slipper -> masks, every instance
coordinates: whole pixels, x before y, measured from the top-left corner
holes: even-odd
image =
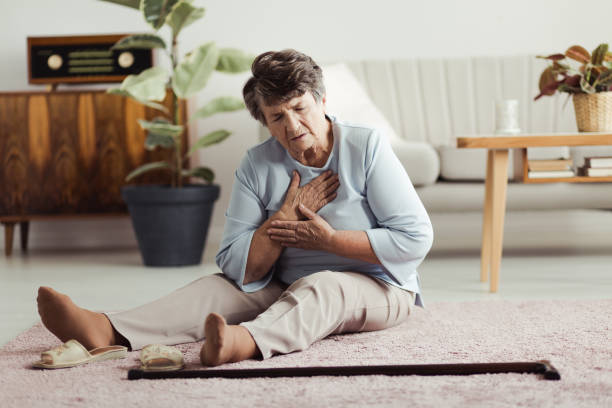
[[[119,359],[127,357],[127,347],[121,346],[112,346],[96,348],[89,351],[77,341],[73,339],[53,349],[41,353],[41,360],[33,363],[33,367],[38,368],[53,369],[73,367],[91,362],[108,360],[113,359]]]
[[[183,354],[177,348],[158,344],[150,344],[143,348],[140,353],[140,359],[142,363],[141,370],[146,371],[174,371],[182,369],[184,366],[184,361]]]

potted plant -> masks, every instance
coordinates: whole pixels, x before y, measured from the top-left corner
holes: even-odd
[[[139,119],[139,124],[146,132],[145,148],[149,150],[160,148],[171,150],[170,159],[148,163],[137,168],[127,175],[126,181],[130,181],[145,173],[152,171],[167,171],[171,176],[171,185],[129,185],[122,188],[122,195],[128,206],[144,263],[148,266],[174,266],[200,264],[213,206],[219,195],[220,187],[214,183],[214,171],[204,166],[188,168],[189,159],[198,149],[221,142],[231,134],[226,130],[216,130],[198,138],[188,150],[182,141],[188,122],[201,118],[205,118],[219,112],[228,112],[245,108],[242,99],[234,97],[220,97],[213,99],[192,114],[186,124],[179,108],[182,102],[195,95],[205,87],[213,72],[235,73],[249,70],[253,57],[237,49],[219,48],[212,42],[201,44],[180,60],[178,49],[178,36],[185,28],[203,17],[205,9],[193,5],[191,0],[106,0],[140,10],[145,19],[154,29],[156,33],[138,34],[125,37],[114,45],[113,49],[136,48],[159,49],[161,54],[167,56],[168,68],[156,66],[125,78],[120,87],[107,91],[133,99],[161,112],[159,116],[150,121]],[[157,31],[165,25],[170,29],[170,39],[167,43]],[[171,111],[160,103],[168,94],[171,99]],[[187,184],[185,178],[201,179],[204,183]]]
[[[537,56],[552,62],[542,73],[539,80],[539,86],[540,94],[533,98],[536,100],[545,95],[552,95],[556,92],[565,92],[572,95],[575,111],[578,130],[582,132],[612,131],[612,69],[612,53],[608,51],[608,44],[600,44],[591,54],[584,48],[578,45],[571,46],[564,54],[554,54],[547,56]]]

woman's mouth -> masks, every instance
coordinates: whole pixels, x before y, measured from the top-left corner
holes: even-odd
[[[305,136],[306,134],[307,133],[302,133],[304,134],[301,134],[292,138],[291,141],[295,141],[299,140]]]

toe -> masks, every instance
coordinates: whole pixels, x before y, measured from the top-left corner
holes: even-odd
[[[37,300],[39,300],[43,301],[48,299],[52,296],[53,292],[53,289],[49,287],[44,286],[40,286],[38,290],[38,295]]]

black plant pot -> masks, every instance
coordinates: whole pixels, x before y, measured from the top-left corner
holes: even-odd
[[[158,185],[134,185],[121,188],[122,195],[128,206],[143,261],[146,266],[183,266],[200,264],[207,236],[209,224],[214,203],[219,196],[220,189],[218,185],[187,185],[180,188]]]

